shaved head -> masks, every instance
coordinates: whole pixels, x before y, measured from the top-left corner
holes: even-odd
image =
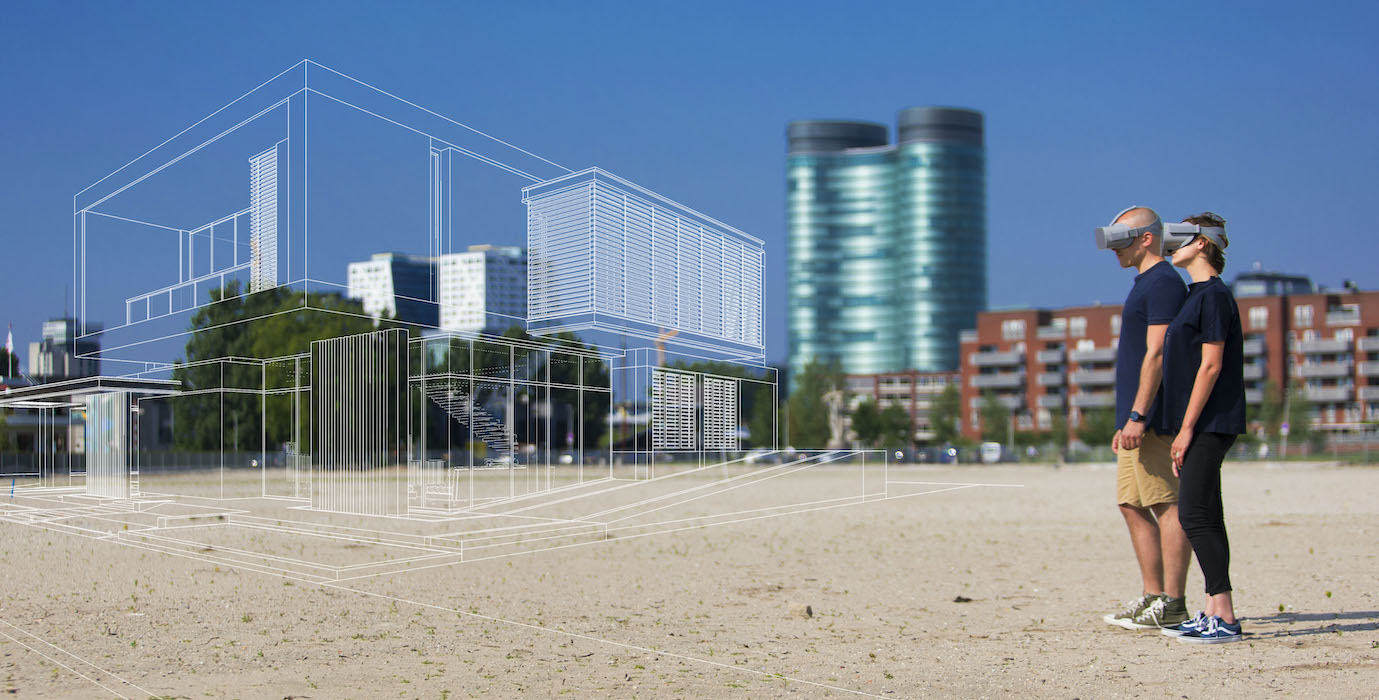
[[[1146,207],[1136,207],[1126,212],[1117,219],[1114,223],[1126,224],[1133,227],[1140,227],[1149,225],[1159,218],[1155,211]]]

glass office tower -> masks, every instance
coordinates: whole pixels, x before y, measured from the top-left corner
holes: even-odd
[[[872,123],[837,121],[800,121],[789,124],[787,169],[789,361],[790,375],[795,378],[811,358],[838,362],[846,373],[865,374],[904,370],[939,371],[958,368],[960,330],[975,327],[975,316],[986,304],[986,245],[983,124],[982,113],[961,109],[918,107],[901,111],[897,144],[889,144],[886,126]]]

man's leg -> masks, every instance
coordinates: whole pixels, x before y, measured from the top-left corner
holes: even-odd
[[[1149,509],[1141,508],[1122,503],[1119,508],[1127,524],[1142,578],[1144,594],[1160,595],[1164,593],[1164,569],[1160,531],[1160,527]]]
[[[1183,598],[1185,594],[1185,586],[1192,553],[1192,549],[1179,521],[1177,503],[1163,503],[1152,507],[1158,521],[1159,536],[1161,541],[1164,593],[1172,598]]]

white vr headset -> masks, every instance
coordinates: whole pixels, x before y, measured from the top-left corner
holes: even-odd
[[[1198,235],[1204,236],[1223,250],[1226,248],[1225,231],[1220,227],[1204,227],[1196,224],[1184,223],[1163,223],[1155,212],[1153,222],[1143,226],[1133,227],[1127,224],[1114,223],[1119,218],[1133,209],[1146,209],[1152,213],[1154,210],[1136,205],[1125,209],[1113,217],[1113,224],[1095,229],[1095,239],[1098,249],[1108,249],[1119,250],[1127,247],[1147,232],[1158,236],[1161,242],[1161,250],[1159,254],[1167,256],[1189,243]]]

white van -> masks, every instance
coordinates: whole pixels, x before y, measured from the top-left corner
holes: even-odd
[[[982,463],[987,464],[999,463],[1003,450],[1001,444],[997,442],[985,442],[980,445],[980,455]]]

